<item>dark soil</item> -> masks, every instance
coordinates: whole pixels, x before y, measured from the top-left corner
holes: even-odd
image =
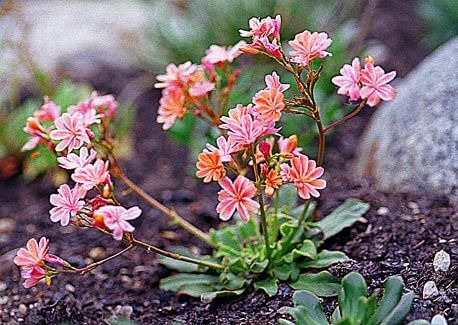
[[[118,251],[121,246],[93,231],[85,231],[53,224],[48,217],[48,195],[56,190],[46,178],[25,185],[20,178],[16,178],[0,184],[0,323],[54,324],[64,322],[99,324],[113,313],[116,306],[131,306],[133,310],[132,319],[139,324],[272,324],[282,317],[281,307],[291,305],[292,289],[281,284],[279,294],[273,298],[251,290],[240,297],[220,300],[210,304],[203,304],[195,300],[159,290],[158,280],[171,273],[157,264],[153,255],[138,250],[105,265],[82,278],[68,275],[58,276],[49,288],[40,285],[28,290],[22,288],[18,269],[11,262],[17,248],[24,245],[28,238],[46,236],[52,241],[51,251],[69,259],[73,263],[80,266]],[[359,136],[373,109],[368,108],[358,117],[339,129],[329,140],[325,168],[329,186],[323,193],[318,209],[320,215],[325,215],[349,197],[355,197],[372,204],[367,216],[368,223],[357,225],[343,232],[328,244],[329,248],[342,250],[352,258],[351,262],[331,267],[330,272],[342,276],[351,271],[361,272],[365,277],[371,292],[380,291],[387,276],[395,274],[402,275],[408,289],[415,291],[414,304],[408,320],[423,318],[430,320],[436,313],[445,314],[451,325],[458,321],[458,289],[455,282],[458,275],[458,265],[454,263],[458,258],[458,209],[447,198],[399,194],[387,194],[376,191],[368,181],[354,181],[350,168]],[[128,175],[150,193],[204,229],[217,225],[218,221],[214,211],[216,187],[199,184],[187,174],[186,150],[170,140],[155,121],[157,93],[150,91],[137,100],[139,114],[134,130],[135,156],[124,163]],[[128,206],[139,204],[145,213],[135,223],[137,237],[162,247],[181,245],[206,250],[196,240],[167,222],[161,215],[131,195],[120,198]],[[412,13],[412,8],[403,4],[413,1],[382,1],[380,5],[386,15],[378,16],[376,23],[389,38],[390,55],[388,61],[397,69],[401,69],[394,57],[408,47],[409,35],[415,34],[418,23],[414,21],[406,26],[404,19]],[[125,84],[125,75],[102,73],[92,82],[99,90],[120,93],[120,85]],[[452,268],[446,273],[434,273],[432,266],[434,255],[441,248],[451,254]],[[427,280],[434,280],[439,288],[439,296],[431,300],[422,299],[422,287]],[[418,52],[414,61],[404,58],[401,66],[403,75],[418,62]],[[387,207],[387,215],[378,215],[379,207]],[[326,299],[326,310],[334,303]],[[400,37],[393,36],[399,31],[405,29]],[[404,9],[404,15],[397,14]]]

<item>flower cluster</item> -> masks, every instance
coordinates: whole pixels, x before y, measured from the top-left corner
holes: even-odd
[[[212,108],[210,97],[215,89],[218,77],[217,70],[224,70],[227,74],[227,85],[223,92],[228,93],[232,87],[239,71],[227,72],[226,65],[230,70],[230,64],[241,54],[240,49],[245,43],[242,41],[231,47],[225,47],[214,45],[207,49],[200,65],[193,64],[189,61],[179,65],[171,64],[166,67],[166,74],[155,77],[159,82],[155,84],[156,88],[162,89],[162,96],[160,100],[158,112],[157,122],[163,124],[163,130],[170,129],[177,120],[182,118],[191,108],[195,107],[194,114],[200,117],[203,111],[214,122],[218,120],[216,114]]]
[[[394,71],[387,73],[379,66],[374,66],[374,58],[368,57],[365,61],[364,69],[361,66],[359,58],[354,58],[351,65],[345,64],[340,71],[341,75],[332,78],[332,82],[339,87],[338,94],[348,96],[351,101],[355,101],[361,99],[367,100],[367,104],[370,106],[378,105],[381,100],[389,101],[395,99],[396,95],[396,89],[388,84],[396,77],[396,72]]]

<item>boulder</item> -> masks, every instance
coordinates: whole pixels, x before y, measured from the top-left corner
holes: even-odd
[[[376,187],[381,190],[389,192],[414,192],[432,195],[446,195],[455,201],[458,197],[458,112],[457,108],[458,98],[458,37],[445,44],[428,57],[397,85],[398,95],[394,101],[385,103],[378,108],[362,138],[354,170],[357,176],[373,179]]]

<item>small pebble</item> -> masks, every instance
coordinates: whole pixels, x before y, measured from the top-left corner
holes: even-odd
[[[65,287],[65,288],[68,292],[73,293],[75,292],[75,288],[74,286],[70,284],[66,284]]]
[[[448,325],[447,321],[444,316],[438,314],[434,316],[431,321],[431,325]]]
[[[130,320],[131,316],[133,312],[133,307],[129,306],[130,305],[125,306],[117,305],[114,310],[114,315],[120,320]]]
[[[0,282],[0,292],[1,292],[7,289],[7,287],[6,283],[5,283],[1,281]]]
[[[388,215],[389,211],[390,212],[388,208],[386,207],[379,207],[376,213],[378,214],[376,215],[380,215],[383,216]]]
[[[438,295],[439,293],[438,289],[434,281],[427,281],[424,286],[423,291],[423,299],[429,299],[434,297]]]
[[[2,305],[6,304],[9,300],[8,296],[3,296],[5,297],[0,297],[0,305]]]
[[[415,202],[408,202],[408,207],[413,210],[414,209],[419,209],[419,205]]]
[[[89,251],[88,256],[92,259],[96,260],[101,259],[103,259],[106,255],[105,249],[102,247],[94,247]]]
[[[450,256],[446,251],[442,250],[440,250],[440,251],[436,253],[434,258],[433,265],[435,272],[442,271],[447,272],[449,269],[451,262]]]
[[[5,233],[13,231],[15,228],[16,223],[14,219],[8,218],[0,218],[0,233]]]
[[[27,315],[28,311],[28,309],[26,305],[24,304],[20,304],[18,308],[18,311],[23,315]]]

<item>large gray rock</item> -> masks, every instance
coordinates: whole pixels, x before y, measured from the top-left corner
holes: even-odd
[[[458,198],[458,115],[457,107],[458,97],[458,38],[455,38],[438,49],[397,85],[398,97],[392,102],[383,104],[373,116],[370,124],[363,137],[355,169],[357,175],[373,179],[379,189],[390,192],[419,192],[432,195],[445,194],[454,200]]]

